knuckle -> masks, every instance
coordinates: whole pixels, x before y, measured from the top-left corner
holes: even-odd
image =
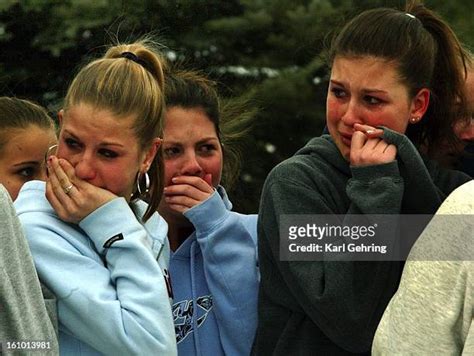
[[[355,164],[358,163],[359,159],[359,155],[355,153],[352,150],[350,153],[350,161]]]

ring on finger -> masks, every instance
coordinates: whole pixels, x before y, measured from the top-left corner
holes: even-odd
[[[64,188],[63,189],[64,193],[68,195],[68,193],[69,195],[71,191],[74,186],[72,183],[70,185]]]

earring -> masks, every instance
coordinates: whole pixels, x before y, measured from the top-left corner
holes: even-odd
[[[138,173],[137,177],[136,182],[137,189],[139,196],[147,195],[149,193],[150,185],[150,178],[147,172],[143,173]],[[143,176],[144,178],[145,184],[145,188],[143,192],[142,190],[141,183]]]
[[[414,124],[418,122],[419,121],[419,117],[411,117],[410,120],[411,123]]]

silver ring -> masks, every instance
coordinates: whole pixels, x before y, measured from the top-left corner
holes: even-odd
[[[64,188],[63,189],[64,193],[68,195],[71,191],[74,186],[75,185],[71,184],[70,185]]]

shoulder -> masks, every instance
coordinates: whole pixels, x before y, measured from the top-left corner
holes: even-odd
[[[11,199],[8,192],[7,192],[5,188],[1,183],[0,185],[0,203],[2,206],[5,205],[11,204]]]
[[[349,164],[344,159],[335,145],[328,135],[311,139],[306,146],[301,149],[293,156],[280,163],[272,169],[266,179],[263,190],[263,196],[270,191],[280,191],[284,194],[291,191],[296,190],[316,192],[324,190],[331,186],[339,186],[345,183],[350,175],[350,171]]]
[[[472,243],[472,232],[474,228],[474,221],[472,217],[474,213],[474,180],[462,185],[456,189],[447,197],[421,235],[414,244],[409,256],[409,260],[460,261],[464,260],[471,261],[474,253],[474,246]]]
[[[166,236],[168,229],[168,225],[163,217],[157,212],[153,213],[153,215],[145,222],[141,221],[143,216],[148,208],[148,203],[141,200],[137,200],[129,204],[131,208],[138,220],[140,220],[153,239],[158,239],[162,240],[164,235]]]
[[[443,203],[438,211],[438,214],[474,214],[474,180],[470,180],[469,182],[463,184],[454,190],[446,199]]]
[[[0,239],[1,243],[0,254],[0,265],[8,267],[9,263],[17,259],[21,255],[24,257],[29,255],[29,249],[23,234],[21,226],[16,214],[9,194],[4,187],[0,183]]]
[[[429,173],[433,180],[434,184],[446,194],[450,194],[453,190],[463,184],[472,180],[468,175],[460,171],[449,169],[443,167],[437,162],[433,160],[424,158],[425,165]]]

